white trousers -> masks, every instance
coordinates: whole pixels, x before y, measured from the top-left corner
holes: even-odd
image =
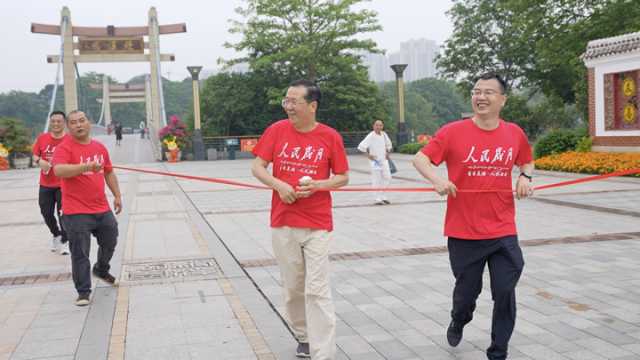
[[[371,180],[373,188],[385,188],[389,187],[391,180],[391,175],[388,160],[381,161],[381,166],[376,166],[372,161],[371,170]],[[387,200],[386,192],[380,191],[374,192],[375,200],[377,202],[384,200]]]
[[[312,360],[334,360],[336,355],[335,335],[336,331],[336,319],[329,278],[330,267],[329,258],[329,247],[331,239],[331,233],[325,230],[302,228],[281,227],[272,229],[272,243],[274,251],[280,270],[283,284],[286,318],[296,337],[299,342],[308,342]]]

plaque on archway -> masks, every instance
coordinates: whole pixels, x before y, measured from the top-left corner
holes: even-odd
[[[105,53],[112,54],[144,54],[144,37],[123,37],[103,38],[81,37],[78,41],[79,54],[101,54]]]

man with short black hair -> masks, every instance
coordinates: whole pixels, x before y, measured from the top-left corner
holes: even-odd
[[[386,192],[380,190],[388,187],[391,181],[391,174],[389,160],[389,154],[392,149],[392,143],[387,133],[383,131],[384,125],[383,120],[375,120],[373,124],[373,130],[360,143],[357,148],[361,152],[366,153],[370,162],[372,187],[378,189],[374,194],[375,198],[374,205],[380,205],[391,204],[387,197]]]
[[[38,203],[44,220],[52,235],[50,248],[52,252],[59,251],[61,255],[69,255],[69,247],[66,235],[61,222],[61,197],[60,180],[51,169],[51,161],[56,148],[67,136],[64,131],[65,123],[65,113],[61,111],[53,111],[49,117],[49,123],[48,132],[39,135],[32,149],[34,160],[40,168]]]
[[[267,128],[253,151],[256,157],[252,165],[252,173],[257,179],[274,190],[272,196],[271,221],[273,251],[279,265],[284,288],[285,306],[285,316],[299,344],[295,356],[311,358],[315,360],[334,360],[336,352],[335,336],[336,320],[329,279],[329,249],[333,227],[332,214],[332,200],[329,190],[341,187],[348,183],[348,164],[342,138],[336,130],[317,121],[316,116],[321,97],[320,89],[315,83],[305,80],[299,80],[290,84],[282,104],[289,118],[274,123]],[[273,175],[267,171],[268,164],[273,163]]]
[[[116,278],[109,273],[110,267],[109,263],[114,253],[118,235],[118,225],[115,217],[109,206],[104,189],[106,183],[114,197],[113,207],[116,214],[120,213],[122,206],[122,200],[117,178],[113,170],[108,152],[104,145],[91,138],[91,124],[84,112],[76,110],[68,113],[67,122],[70,136],[57,147],[53,160],[53,169],[56,175],[62,179],[63,223],[71,246],[72,276],[78,295],[76,306],[85,306],[90,303],[91,283],[91,274],[114,286]],[[89,258],[91,235],[95,235],[99,247],[97,260],[92,270]]]
[[[488,264],[491,281],[491,290],[494,304],[491,333],[491,344],[486,352],[488,359],[495,360],[506,359],[509,341],[515,325],[516,313],[515,288],[524,266],[524,262],[516,231],[514,198],[512,191],[512,169],[516,164],[521,170],[516,182],[516,198],[522,199],[532,195],[531,179],[534,167],[530,145],[524,132],[515,124],[500,119],[500,113],[507,100],[505,81],[499,76],[490,72],[479,77],[471,92],[474,113],[473,117],[453,122],[442,127],[425,147],[415,156],[414,165],[421,175],[431,182],[440,195],[448,195],[444,232],[448,239],[448,247],[451,267],[456,280],[453,295],[452,319],[447,331],[447,340],[451,346],[457,346],[462,338],[464,326],[472,320],[477,298],[481,291],[484,268]],[[432,164],[438,165],[443,162],[447,164],[448,180],[438,176]],[[478,192],[460,192],[458,190],[481,190]]]

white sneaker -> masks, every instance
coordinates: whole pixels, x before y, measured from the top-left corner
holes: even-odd
[[[69,247],[69,243],[68,241],[64,243],[61,243],[60,246],[60,255],[68,255],[70,254]]]
[[[51,241],[51,246],[50,248],[51,252],[55,252],[59,250],[58,249],[61,243],[61,236],[54,236]]]

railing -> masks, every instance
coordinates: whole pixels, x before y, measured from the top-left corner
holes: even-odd
[[[252,158],[251,150],[256,141],[260,138],[260,135],[245,135],[241,136],[225,136],[203,137],[204,146],[209,160],[231,159],[242,158]],[[358,145],[370,131],[355,131],[353,132],[341,132],[345,147],[349,153],[355,152]]]

